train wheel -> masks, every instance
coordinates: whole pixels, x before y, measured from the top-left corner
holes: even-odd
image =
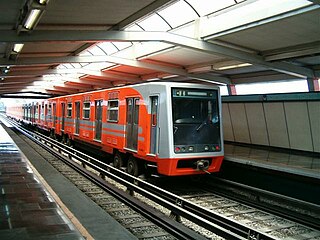
[[[127,172],[132,175],[137,177],[139,175],[141,170],[138,162],[136,158],[132,156],[131,156],[128,161],[127,168]]]
[[[53,130],[51,130],[50,133],[50,138],[55,139],[55,134]]]
[[[123,155],[118,152],[114,155],[113,162],[113,166],[116,168],[121,169],[119,168],[123,167],[124,159],[123,160]]]
[[[62,137],[61,142],[64,144],[66,144],[67,138],[68,137],[64,134]]]
[[[66,140],[66,145],[72,147],[72,141],[68,136]]]

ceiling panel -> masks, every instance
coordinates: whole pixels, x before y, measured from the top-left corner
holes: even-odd
[[[114,25],[148,5],[154,1],[152,0],[141,0],[137,1],[119,0],[97,0],[93,1],[81,0],[55,0],[49,2],[46,12],[41,20],[40,24],[55,24],[70,25],[68,24],[83,25],[89,24],[98,25]]]
[[[183,48],[178,48],[170,51],[164,52],[148,58],[149,59],[156,61],[166,62],[173,63],[177,65],[188,66],[196,64],[198,64],[210,62],[214,62],[225,58],[222,57],[217,55],[208,54],[201,52]]]
[[[14,28],[15,23],[17,20],[19,15],[19,11],[16,10],[18,10],[23,6],[24,0],[1,0],[0,3],[1,14],[0,15],[0,29],[12,29],[13,26]]]
[[[20,54],[19,55],[19,59],[23,59],[25,57],[55,57],[72,55],[74,51],[75,51],[80,48],[83,44],[84,43],[75,42],[55,43],[57,42],[51,43],[46,43],[41,42],[37,43],[26,43],[23,48]]]
[[[320,27],[314,27],[316,26],[320,26],[320,8],[311,12],[297,15],[284,19],[272,22],[254,27],[218,37],[214,39],[230,43],[247,48],[259,51],[264,51],[293,46],[320,41]]]
[[[114,68],[113,69],[108,71],[108,73],[118,73],[133,74],[137,76],[141,75],[150,74],[154,73],[156,71],[146,69],[122,65]]]

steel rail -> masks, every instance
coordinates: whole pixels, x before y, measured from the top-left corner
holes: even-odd
[[[151,207],[143,203],[129,194],[119,189],[107,182],[102,178],[91,172],[84,167],[71,160],[71,158],[75,158],[79,161],[88,165],[88,166],[96,168],[96,170],[101,169],[89,161],[82,159],[73,153],[73,151],[68,151],[69,147],[62,144],[45,136],[41,136],[42,134],[32,132],[24,129],[20,126],[15,125],[17,124],[10,122],[18,131],[26,136],[30,139],[38,144],[56,157],[94,183],[107,192],[121,201],[125,204],[141,214],[142,215],[171,234],[179,239],[195,239],[204,240],[208,239],[186,227],[174,220],[168,217]],[[55,143],[59,143],[56,145],[62,145],[63,148],[59,148],[57,153],[53,148]],[[110,176],[108,170],[102,170],[106,175]],[[132,185],[133,188],[135,184],[127,183],[127,185]],[[68,157],[62,155],[63,153],[67,153]],[[91,161],[94,158],[87,156]],[[78,154],[82,155],[82,153],[75,151],[79,153]]]
[[[210,188],[205,189],[210,191],[233,200],[258,208],[293,221],[315,229],[320,230],[320,206],[315,204],[296,199],[286,196],[279,194],[238,183],[228,180],[215,177],[210,177],[201,184],[206,183]],[[286,206],[290,206],[292,209],[280,207],[280,205]],[[315,216],[308,215],[306,212],[312,213]],[[243,195],[244,192],[247,195]]]
[[[272,236],[254,229],[195,204],[172,193],[162,189],[113,167],[90,156],[65,145],[46,136],[40,134],[21,129],[21,127],[17,127],[18,130],[24,133],[30,138],[44,147],[50,152],[64,161],[69,165],[79,171],[84,173],[86,177],[95,181],[104,189],[108,191],[107,183],[95,175],[87,171],[84,166],[87,166],[99,172],[103,176],[114,180],[127,187],[129,191],[138,193],[164,207],[170,210],[175,215],[183,217],[200,226],[208,230],[228,239],[253,239],[266,240],[277,239]],[[171,229],[172,225],[168,226],[163,226],[163,228],[169,232],[176,231],[185,236],[187,233],[180,229],[174,230]],[[67,158],[58,154],[52,147],[58,148],[58,152],[65,154],[69,157]],[[82,166],[70,160],[75,159],[81,162]],[[127,195],[122,193],[120,197],[128,200]],[[158,218],[160,226],[162,224],[166,225],[163,220]],[[153,215],[154,219],[158,217]],[[132,200],[131,204],[134,204]]]

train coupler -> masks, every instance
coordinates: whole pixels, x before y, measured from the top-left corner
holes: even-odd
[[[199,171],[203,171],[209,174],[211,173],[206,170],[209,168],[209,161],[207,160],[198,160],[196,163],[196,169]]]

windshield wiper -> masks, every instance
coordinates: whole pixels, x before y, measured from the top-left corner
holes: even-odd
[[[200,129],[204,127],[207,123],[207,120],[203,121],[196,129],[196,131],[200,131]]]
[[[176,134],[176,133],[178,129],[178,127],[176,126],[174,126],[174,133],[172,134]]]

